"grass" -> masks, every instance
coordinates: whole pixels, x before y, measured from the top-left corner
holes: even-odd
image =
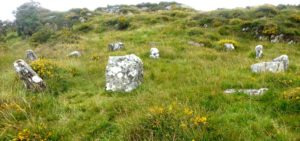
[[[196,27],[202,34],[190,34],[182,24],[185,19],[189,19],[193,12],[179,13],[179,18],[170,13],[160,13],[160,16],[169,16],[170,21],[148,21],[158,13],[153,12],[136,14],[130,18],[132,24],[127,30],[103,29],[99,31],[104,22],[115,15],[105,14],[93,19],[89,22],[97,28],[86,33],[79,33],[80,39],[78,44],[40,44],[37,48],[32,48],[27,40],[22,40],[18,38],[10,39],[7,43],[8,48],[0,51],[0,140],[26,139],[37,140],[127,140],[200,140],[300,140],[299,117],[299,100],[293,101],[284,98],[283,93],[300,86],[299,67],[300,53],[299,44],[276,43],[272,44],[266,41],[260,41],[250,38],[245,38],[236,33],[225,35],[220,35],[217,29]],[[144,82],[139,88],[130,93],[114,93],[105,91],[105,68],[109,55],[124,55],[134,53],[142,59],[144,64]],[[25,51],[30,48],[34,49],[38,55],[51,60],[58,64],[61,70],[57,73],[63,78],[57,79],[45,79],[50,88],[55,90],[54,92],[50,90],[43,93],[33,93],[27,92],[13,70],[12,63],[17,59],[25,57]],[[286,73],[272,74],[254,74],[250,72],[250,65],[257,62],[270,60],[283,54],[289,55],[290,61],[290,68]],[[179,122],[186,121],[179,118],[187,106],[200,116],[207,117],[207,124],[203,125],[200,130],[191,128],[181,129]],[[224,95],[223,90],[230,88],[260,88],[265,87],[271,89],[263,96],[248,96],[243,94],[229,95]],[[239,49],[232,52],[227,52],[214,48],[221,39],[234,39],[239,45]],[[181,106],[180,110],[173,112],[162,111],[159,115],[148,110],[154,107],[161,107],[166,108],[173,103]],[[188,41],[202,38],[208,40],[213,44],[211,48],[189,46]],[[122,41],[125,45],[125,50],[110,53],[107,49],[107,45],[115,41]],[[264,44],[264,56],[262,60],[256,60],[251,54],[257,44]],[[150,42],[155,42],[157,47],[160,51],[160,60],[149,59]],[[75,49],[83,52],[83,56],[79,58],[66,58],[67,54]],[[151,127],[154,123],[157,127]],[[97,59],[93,59],[96,55]]]

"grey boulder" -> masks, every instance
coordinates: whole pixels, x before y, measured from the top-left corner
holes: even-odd
[[[233,44],[229,43],[225,43],[224,46],[225,50],[230,51],[235,50],[235,48]]]
[[[81,55],[82,54],[78,51],[74,51],[70,53],[69,52],[68,57],[80,57]]]
[[[119,56],[110,56],[106,68],[106,90],[116,92],[114,91],[123,92],[130,92],[135,89],[140,85],[142,84],[143,78],[143,63],[141,59],[132,53],[131,55]]]
[[[289,59],[288,61],[288,56],[286,55],[282,55],[274,59],[270,62],[264,62],[258,63],[251,65],[251,68],[252,72],[256,73],[265,72],[272,72],[274,73],[279,72],[283,72],[287,70],[288,69]]]
[[[262,45],[258,45],[255,47],[256,57],[257,58],[261,58],[263,54],[263,46]]]

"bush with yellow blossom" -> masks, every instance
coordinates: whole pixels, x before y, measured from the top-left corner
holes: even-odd
[[[34,61],[30,64],[33,70],[37,72],[40,77],[45,78],[49,78],[54,77],[55,73],[56,75],[57,68],[58,68],[56,63],[50,60],[46,59],[38,59]]]
[[[205,115],[201,114],[187,106],[179,103],[174,103],[164,106],[156,106],[149,108],[147,118],[143,119],[135,128],[130,131],[128,139],[143,139],[164,140],[179,140],[190,140],[194,139],[199,140],[203,138],[203,135],[206,131],[207,122],[207,118]]]

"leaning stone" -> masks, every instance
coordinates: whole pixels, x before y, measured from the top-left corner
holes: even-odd
[[[20,59],[16,61],[15,60],[14,65],[13,63],[15,69],[19,76],[19,77],[23,82],[25,86],[28,90],[35,91],[36,93],[36,91],[40,92],[45,90],[46,89],[46,85],[45,83],[31,67],[23,60]]]
[[[261,45],[257,45],[255,48],[256,54],[256,58],[261,58],[263,54],[263,46]]]
[[[278,57],[274,59],[273,58],[273,62],[282,62],[284,65],[284,69],[286,72],[287,68],[288,70],[289,60],[287,55],[282,55]]]
[[[78,51],[74,51],[72,52],[67,56],[70,57],[80,57],[81,55],[82,54]]]
[[[39,59],[38,58],[34,52],[33,50],[27,50],[26,53],[26,59],[32,61]]]
[[[109,52],[110,51],[114,51],[119,50],[123,48],[124,48],[124,44],[121,42],[115,42],[117,43],[112,43],[108,45]]]
[[[244,93],[250,95],[261,95],[265,93],[267,90],[268,92],[268,88],[261,88],[259,89],[228,89],[223,92],[226,94],[231,94],[240,93]]]
[[[150,51],[150,58],[157,59],[159,58],[159,50],[156,48],[151,48]]]
[[[274,73],[279,72],[283,72],[285,71],[284,66],[285,65],[281,62],[261,62],[263,63],[259,63],[251,65],[251,68],[252,72],[256,73],[267,72],[272,72]]]
[[[226,43],[224,44],[225,50],[230,51],[235,49],[234,45],[230,43]]]
[[[131,55],[121,56],[113,56],[109,57],[108,63],[106,67],[106,90],[116,92],[114,91],[125,92],[129,92],[135,89],[142,83],[143,79],[143,63],[141,59],[132,53]]]

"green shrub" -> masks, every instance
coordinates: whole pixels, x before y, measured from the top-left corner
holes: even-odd
[[[190,28],[187,32],[189,36],[193,36],[202,35],[205,33],[199,28]]]
[[[224,26],[220,27],[218,31],[220,35],[229,35],[230,34],[230,30],[229,26]]]
[[[111,26],[117,29],[118,30],[125,30],[129,28],[130,27],[130,23],[129,19],[125,18],[127,17],[121,16],[115,19],[111,20],[110,20],[107,22],[106,23],[107,26]]]
[[[300,15],[299,14],[295,14],[293,15],[289,18],[293,21],[300,23]]]
[[[263,29],[262,33],[266,35],[274,35],[278,33],[278,26],[276,24],[272,23],[269,23],[265,25]]]
[[[77,31],[86,33],[92,30],[93,30],[93,28],[91,24],[89,23],[83,23],[85,24],[81,24],[79,25],[74,27],[74,30]]]
[[[66,28],[65,28],[61,30],[57,33],[56,38],[58,41],[58,42],[65,43],[78,43],[80,39],[78,35],[75,33],[74,33],[70,30]]]
[[[31,36],[30,41],[33,45],[35,45],[45,43],[51,39],[51,38],[55,36],[55,32],[50,29],[45,27],[46,28],[43,28],[39,30]]]

